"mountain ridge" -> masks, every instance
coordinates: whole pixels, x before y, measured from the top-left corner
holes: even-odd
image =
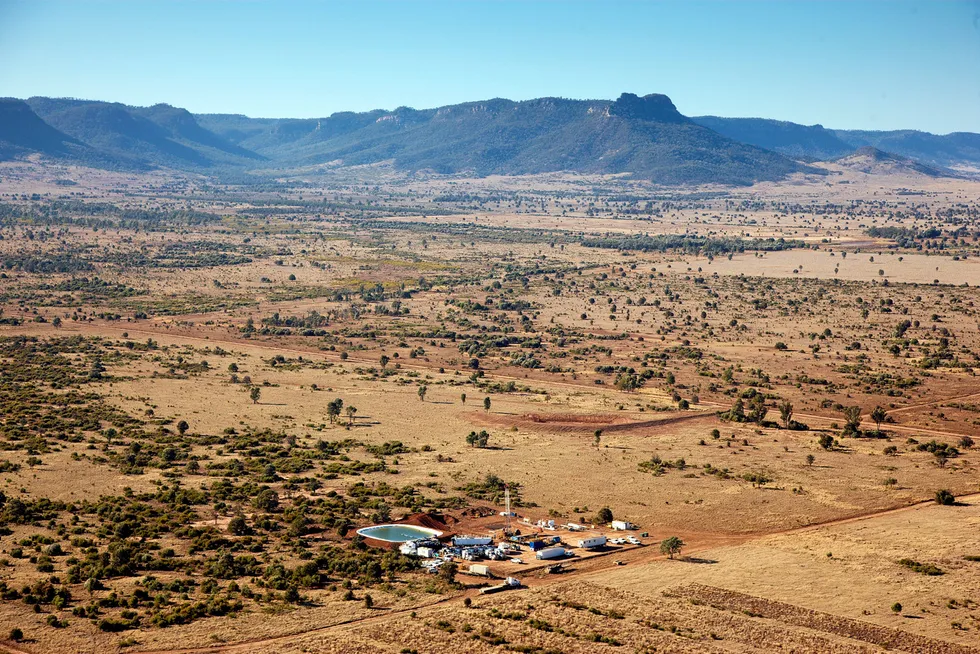
[[[0,157],[10,158],[35,153],[97,166],[142,170],[165,167],[208,174],[260,170],[284,171],[320,166],[355,166],[385,163],[405,171],[429,171],[441,174],[517,175],[565,171],[595,174],[624,174],[666,185],[715,183],[734,186],[781,179],[796,173],[826,174],[808,163],[835,160],[867,145],[919,160],[903,151],[930,151],[935,159],[925,163],[941,170],[951,165],[980,165],[980,134],[962,133],[951,143],[944,137],[910,130],[886,132],[836,130],[768,119],[684,116],[667,95],[623,93],[617,100],[579,100],[549,97],[520,101],[496,98],[426,109],[402,107],[361,112],[337,112],[326,117],[302,119],[253,118],[240,114],[198,114],[167,104],[137,107],[105,101],[36,97],[25,100],[7,99],[6,113],[0,103]]]
[[[784,178],[795,173],[824,173],[776,153],[727,138],[682,116],[668,96],[624,93],[616,100],[575,100],[547,97],[517,102],[498,98],[420,110],[407,107],[365,112],[339,112],[323,118],[301,119],[250,118],[240,114],[194,114],[166,103],[141,108],[103,101],[33,97],[25,101],[37,116],[52,128],[125,168],[168,167],[199,172],[246,171],[261,168],[277,170],[315,166],[355,166],[388,162],[404,171],[431,171],[442,174],[515,175],[565,171],[601,174],[625,174],[667,185],[712,183],[739,185]],[[40,149],[45,155],[60,156],[58,149]]]

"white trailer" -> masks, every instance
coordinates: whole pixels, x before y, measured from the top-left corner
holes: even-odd
[[[578,542],[578,547],[588,549],[592,549],[604,546],[607,542],[607,538],[604,536],[596,536],[598,537],[593,537],[581,539]]]
[[[470,575],[474,575],[488,577],[490,576],[490,570],[488,566],[483,564],[471,564],[468,571]]]
[[[455,546],[479,546],[490,545],[493,541],[492,537],[486,536],[456,536],[452,539]]]
[[[539,560],[546,560],[564,557],[567,553],[565,549],[561,547],[553,547],[538,551],[535,557]]]
[[[621,531],[631,530],[636,528],[636,526],[630,522],[618,520],[613,520],[610,527],[614,530]]]

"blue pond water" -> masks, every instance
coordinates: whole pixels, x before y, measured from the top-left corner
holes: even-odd
[[[391,524],[387,525],[378,525],[362,528],[357,530],[358,534],[366,538],[371,538],[391,542],[402,542],[440,536],[442,532],[427,528],[409,525],[400,525]]]

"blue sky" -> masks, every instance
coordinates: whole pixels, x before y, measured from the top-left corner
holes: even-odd
[[[980,1],[960,2],[642,2],[387,1],[336,2],[236,0],[0,0],[0,97],[41,95],[83,97],[143,105],[166,102],[198,112],[242,113],[253,116],[316,117],[339,111],[410,106],[421,108],[494,97],[521,99],[544,96],[615,99],[621,92],[666,93],[686,115],[760,116],[839,128],[887,129],[914,128],[937,132],[980,131]]]

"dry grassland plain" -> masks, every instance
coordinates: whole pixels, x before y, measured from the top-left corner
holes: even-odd
[[[829,174],[740,188],[663,189],[625,178],[564,175],[483,178],[406,176],[381,166],[350,172],[320,170],[241,187],[187,175],[114,173],[35,162],[0,164],[0,651],[18,652],[879,652],[980,652],[980,446],[980,295],[980,182],[860,173],[826,164]],[[478,595],[479,577],[420,571],[417,560],[364,544],[356,528],[426,514],[457,534],[500,530],[505,484],[522,519],[594,524],[602,534],[609,516],[637,524],[642,543],[573,556],[560,575],[534,563],[490,562],[495,576],[518,575],[525,589]],[[659,544],[672,536],[685,543],[677,556],[662,555]]]

